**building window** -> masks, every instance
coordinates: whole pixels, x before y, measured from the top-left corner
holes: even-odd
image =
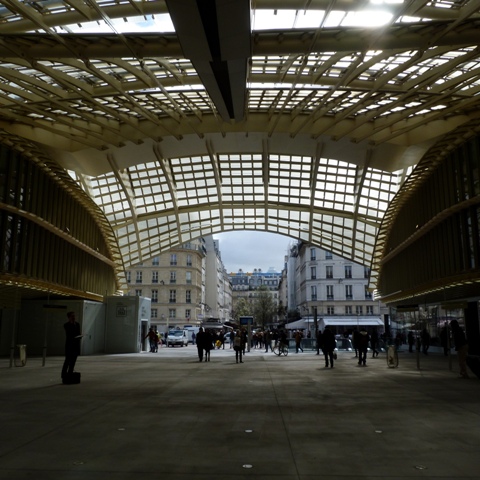
[[[311,299],[312,301],[316,301],[317,299],[317,287],[315,286],[311,286]]]
[[[140,289],[136,289],[135,292],[135,296],[142,296],[142,290]]]
[[[176,271],[171,271],[170,274],[170,284],[175,284],[176,282]]]
[[[345,296],[347,300],[349,300],[353,299],[353,293],[352,285],[345,285]]]
[[[352,266],[350,265],[345,265],[344,270],[345,268],[345,278],[351,279],[352,277]]]
[[[172,320],[176,319],[176,309],[169,309],[169,319]]]
[[[326,266],[326,278],[329,279],[333,278],[333,266]]]
[[[151,311],[151,318],[158,318],[158,310],[156,308],[152,308]]]
[[[366,314],[368,315],[372,315],[374,314],[373,307],[374,306],[369,305],[367,306],[366,307]]]
[[[325,254],[325,259],[327,260],[331,260],[333,257],[332,253],[328,251],[326,251]]]
[[[152,265],[155,266],[159,266],[159,257],[157,256],[155,257],[153,257],[152,261]]]
[[[186,303],[191,303],[191,290],[186,290],[186,295],[185,299]]]
[[[191,311],[190,309],[186,309],[185,312],[185,317],[186,319],[190,319],[191,317]]]
[[[310,248],[310,259],[311,261],[315,261],[316,259],[316,249],[314,248]]]
[[[350,315],[354,314],[352,312],[352,306],[346,306],[345,309],[345,313],[346,315]]]
[[[170,257],[170,265],[172,266],[176,266],[177,264],[177,255],[175,254],[171,254]]]
[[[363,307],[361,306],[356,306],[356,315],[362,315],[363,313]]]
[[[143,274],[142,271],[136,271],[136,283],[142,283]]]
[[[372,299],[372,292],[369,290],[367,285],[365,285],[365,299],[370,300]]]
[[[192,272],[188,271],[186,273],[186,284],[191,284],[192,282]]]
[[[153,271],[152,274],[152,283],[154,284],[158,283],[158,271]]]
[[[170,290],[169,293],[169,303],[176,303],[176,290]]]
[[[191,254],[187,254],[186,259],[186,266],[187,266],[191,267],[192,265],[192,256]]]
[[[128,271],[126,273],[126,279],[127,283],[131,283],[131,273],[132,272]]]
[[[152,291],[151,299],[152,303],[157,303],[158,301],[158,290],[154,289]]]
[[[368,279],[370,275],[370,268],[368,267],[364,267],[364,278]]]
[[[335,313],[334,306],[327,306],[327,315],[334,315]]]
[[[311,279],[314,280],[316,279],[316,267],[311,267]]]
[[[327,285],[326,288],[327,300],[333,300],[334,298],[334,292],[333,285]]]

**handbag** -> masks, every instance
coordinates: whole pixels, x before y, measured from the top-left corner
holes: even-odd
[[[337,357],[337,353],[335,352],[333,352],[333,357],[336,361]]]

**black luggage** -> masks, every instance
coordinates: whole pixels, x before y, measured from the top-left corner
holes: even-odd
[[[81,374],[78,372],[74,372],[66,375],[62,378],[63,384],[79,384],[81,379]]]
[[[466,363],[470,370],[480,379],[480,356],[471,355],[467,355]]]

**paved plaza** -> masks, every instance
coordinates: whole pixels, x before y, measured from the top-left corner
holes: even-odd
[[[41,358],[29,358],[25,367],[10,367],[8,358],[0,359],[1,438],[0,449],[0,480],[130,480],[144,478],[183,480],[276,479],[309,480],[409,480],[414,479],[463,480],[480,478],[480,381],[473,376],[466,380],[458,378],[458,366],[454,356],[451,369],[447,358],[438,354],[421,356],[419,370],[415,353],[401,352],[399,368],[388,368],[384,353],[359,368],[351,352],[340,352],[334,369],[324,368],[323,358],[312,351],[280,357],[259,349],[247,353],[243,364],[236,364],[232,349],[212,351],[210,363],[198,362],[195,346],[183,348],[161,348],[158,353],[80,357],[76,367],[82,374],[81,385],[62,385],[60,381],[61,357],[47,358],[43,367]]]

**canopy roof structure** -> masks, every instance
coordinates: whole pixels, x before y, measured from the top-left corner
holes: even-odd
[[[6,0],[0,5],[0,127],[2,135],[17,136],[35,143],[71,175],[103,210],[115,233],[125,265],[131,265],[198,236],[233,230],[263,230],[303,240],[369,266],[378,249],[377,236],[389,204],[423,156],[450,134],[468,136],[479,130],[480,54],[480,8],[477,0],[254,0],[144,0],[30,1]]]

